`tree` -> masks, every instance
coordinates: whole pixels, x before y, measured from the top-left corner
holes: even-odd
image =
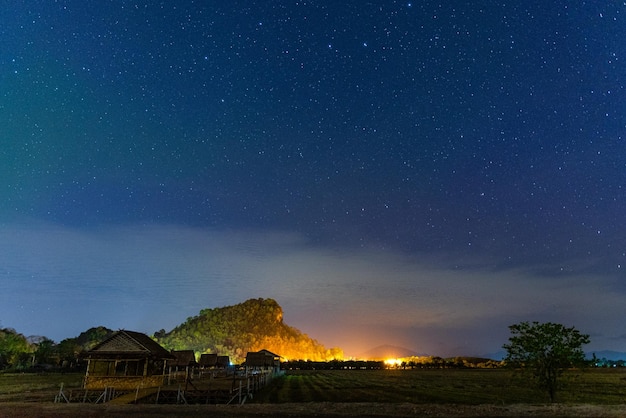
[[[16,368],[23,368],[28,366],[28,360],[33,350],[32,346],[23,335],[18,333],[13,329],[9,328],[0,329],[0,368],[5,368],[9,367]]]
[[[56,353],[54,341],[45,337],[43,337],[36,345],[36,349],[34,354],[36,363],[41,364],[48,364],[55,361],[54,357]]]
[[[509,339],[509,343],[502,346],[508,352],[505,360],[508,364],[532,371],[534,377],[539,388],[548,392],[551,403],[555,401],[556,392],[560,385],[560,377],[567,368],[584,364],[585,357],[581,346],[590,342],[589,335],[583,334],[573,327],[568,328],[560,324],[532,322],[522,322],[508,327],[513,335]]]

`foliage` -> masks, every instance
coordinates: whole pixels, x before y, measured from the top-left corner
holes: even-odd
[[[98,344],[110,336],[115,332],[108,328],[101,326],[98,327],[93,327],[82,333],[74,339],[76,344],[80,346],[83,351],[87,351],[91,349]]]
[[[56,351],[54,341],[44,337],[36,344],[36,348],[34,354],[35,363],[42,364],[49,364],[55,361],[55,357]]]
[[[77,364],[80,353],[89,350],[110,336],[113,332],[112,330],[102,326],[97,327],[93,327],[81,333],[78,337],[65,339],[60,342],[55,348],[61,366],[65,367],[67,366],[71,367]]]
[[[192,317],[168,333],[161,331],[155,333],[154,339],[166,348],[178,350],[191,349],[198,353],[215,353],[229,356],[233,362],[238,363],[243,361],[247,352],[265,349],[287,358],[319,360],[327,360],[344,357],[340,349],[327,349],[322,345],[296,329],[283,323],[283,311],[275,300],[261,299],[251,299],[243,303],[226,307],[202,310],[198,316]]]
[[[17,333],[14,329],[6,328],[0,330],[0,368],[14,368],[18,369],[27,367],[31,361],[31,356],[34,350],[34,348],[22,334]]]
[[[476,357],[458,357],[445,359],[437,356],[412,356],[403,358],[394,359],[393,363],[386,360],[341,360],[337,359],[329,361],[291,360],[282,363],[280,367],[284,370],[358,370],[395,369],[407,370],[422,369],[494,369],[502,366],[502,362]]]
[[[0,329],[0,370],[7,369],[17,369],[22,370],[41,365],[71,367],[77,365],[79,353],[90,349],[110,335],[113,331],[104,327],[94,327],[82,333],[78,337],[65,339],[58,344],[46,337],[36,336],[26,337],[10,328]]]
[[[560,377],[567,368],[585,364],[585,356],[581,346],[590,342],[589,335],[583,334],[573,327],[569,328],[555,323],[522,322],[509,327],[513,335],[509,339],[509,343],[502,347],[508,352],[505,361],[509,364],[531,371],[539,388],[547,392],[552,403],[555,399],[556,391],[561,387]]]

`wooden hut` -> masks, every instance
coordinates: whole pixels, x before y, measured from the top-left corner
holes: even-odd
[[[257,352],[247,352],[246,357],[245,365],[247,371],[271,371],[278,372],[280,369],[280,356],[269,351],[264,349]]]
[[[214,353],[203,353],[205,354],[201,354],[199,362],[200,367],[204,369],[208,369],[215,368],[217,365],[217,361],[218,355]]]
[[[214,353],[205,353],[200,356],[199,366],[204,369],[225,369],[231,367],[229,356],[219,356]]]
[[[194,371],[198,366],[198,362],[196,360],[194,350],[172,350],[171,353],[176,359],[168,363],[169,369],[169,381],[171,384],[171,379],[178,381],[186,381],[193,377]]]
[[[123,390],[134,389],[141,387],[155,387],[163,385],[168,362],[177,360],[174,356],[147,335],[135,331],[120,330],[81,356],[88,361],[84,384],[84,389],[103,389],[107,387]]]
[[[172,350],[171,354],[172,354],[176,359],[168,364],[172,367],[178,367],[179,369],[183,369],[189,367],[196,367],[199,365],[196,361],[195,354],[193,350]]]
[[[226,369],[230,367],[231,367],[230,359],[229,356],[225,355],[223,356],[217,356],[216,367],[219,369]]]

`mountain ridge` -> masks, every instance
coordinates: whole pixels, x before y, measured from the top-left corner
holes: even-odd
[[[343,351],[339,348],[327,348],[301,331],[283,322],[283,310],[275,300],[259,298],[248,300],[239,304],[218,308],[202,309],[198,315],[189,318],[169,332],[162,330],[154,334],[154,339],[168,350],[193,350],[197,353],[215,353],[229,356],[233,362],[242,362],[248,352],[266,349],[279,355],[284,359],[322,361],[337,359],[343,359]]]

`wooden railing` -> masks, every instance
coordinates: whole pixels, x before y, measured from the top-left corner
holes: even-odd
[[[114,388],[120,390],[133,390],[139,387],[146,388],[164,386],[166,375],[156,375],[154,376],[86,376],[84,380],[83,388],[91,390],[98,389],[104,389],[105,387]]]

